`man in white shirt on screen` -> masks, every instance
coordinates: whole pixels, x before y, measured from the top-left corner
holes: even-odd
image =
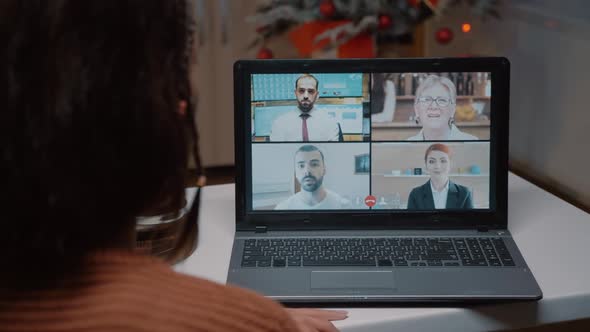
[[[275,210],[284,210],[315,209],[319,210],[328,209],[351,209],[350,201],[331,191],[326,189],[323,185],[323,181],[326,171],[324,156],[322,152],[316,147],[312,145],[304,145],[299,148],[295,154],[295,172],[297,180],[300,184],[301,190],[284,201],[276,205]]]
[[[340,137],[340,130],[337,121],[324,111],[317,110],[314,105],[317,100],[319,95],[318,86],[318,81],[313,75],[305,74],[296,79],[295,90],[295,94],[298,104],[298,109],[286,113],[281,115],[273,121],[270,137],[270,141],[276,142],[283,141],[338,141]]]

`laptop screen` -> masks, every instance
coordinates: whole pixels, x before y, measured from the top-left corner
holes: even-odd
[[[453,72],[317,73],[252,74],[250,94],[251,114],[249,151],[251,156],[245,168],[250,180],[246,188],[246,211],[312,211],[357,210],[366,212],[373,210],[490,210],[490,160],[491,72]]]

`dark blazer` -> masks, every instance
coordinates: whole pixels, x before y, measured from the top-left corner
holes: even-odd
[[[473,207],[472,196],[470,190],[466,187],[455,183],[449,180],[449,188],[446,205],[446,209],[472,209]],[[408,201],[407,209],[416,210],[434,210],[435,208],[434,201],[432,195],[430,180],[424,184],[415,188],[410,193]]]

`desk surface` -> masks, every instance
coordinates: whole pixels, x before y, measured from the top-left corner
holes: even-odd
[[[544,293],[544,299],[538,302],[532,302],[456,307],[433,307],[401,306],[389,308],[349,308],[349,318],[335,324],[342,331],[406,331],[443,330],[491,330],[517,328],[590,317],[590,270],[588,255],[590,251],[590,215],[515,175],[511,174],[509,178],[509,229]],[[234,184],[204,187],[201,205],[199,243],[196,252],[183,262],[174,267],[177,271],[222,283],[226,282],[235,229]]]

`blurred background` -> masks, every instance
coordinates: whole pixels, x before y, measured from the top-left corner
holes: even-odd
[[[440,0],[436,1],[404,0],[392,1],[328,0],[254,1],[224,0],[192,0],[196,23],[192,76],[194,93],[198,101],[196,121],[200,137],[199,144],[202,164],[206,169],[210,184],[233,181],[233,88],[232,65],[238,59],[369,57],[395,58],[404,57],[427,57],[506,56],[511,62],[510,165],[513,171],[578,206],[590,211],[590,176],[585,175],[590,159],[586,132],[590,125],[587,97],[590,50],[590,2],[581,0],[556,1],[552,0]]]

